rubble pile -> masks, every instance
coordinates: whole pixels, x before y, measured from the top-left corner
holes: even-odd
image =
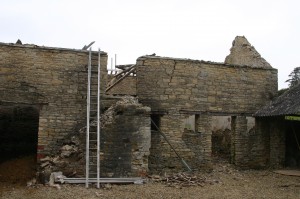
[[[118,114],[118,110],[125,105],[127,106],[130,105],[134,105],[139,107],[143,106],[138,102],[137,98],[130,96],[125,96],[123,97],[113,105],[106,111],[101,115],[100,124],[101,128],[103,128],[106,126],[104,125],[110,124],[112,123],[116,114]],[[91,124],[91,126],[95,126],[97,125],[97,121],[92,121]]]
[[[79,134],[72,136],[67,142],[66,141],[57,154],[51,156],[47,156],[40,160],[38,176],[39,176],[39,181],[43,183],[48,183],[51,173],[61,171],[65,176],[70,177],[80,177],[83,173],[85,161],[84,155],[85,151],[85,146],[86,125],[79,130]],[[115,117],[122,108],[123,107],[132,105],[136,106],[141,107],[142,105],[138,103],[137,99],[133,97],[129,96],[125,96],[118,101],[102,114],[101,115],[100,123],[100,127],[103,128],[108,124],[113,123]],[[90,122],[90,127],[96,127],[98,121],[94,120]],[[78,173],[78,169],[82,168],[81,173]]]
[[[205,177],[200,177],[192,173],[186,173],[182,172],[182,173],[173,174],[171,175],[167,175],[163,177],[158,175],[153,175],[148,177],[154,182],[159,182],[165,184],[166,186],[179,188],[186,187],[195,186],[199,186],[203,187],[206,184],[211,184],[218,183],[218,181],[214,180],[209,180]]]
[[[38,181],[42,183],[47,183],[52,172],[62,171],[61,172],[68,177],[76,176],[77,173],[75,164],[77,164],[83,161],[84,154],[83,153],[80,140],[78,136],[72,136],[70,139],[69,143],[67,143],[61,147],[58,154],[53,156],[47,156],[44,158],[40,159],[39,169],[38,176]]]

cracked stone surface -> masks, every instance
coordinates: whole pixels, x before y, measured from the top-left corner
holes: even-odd
[[[256,50],[248,41],[244,36],[237,36],[233,42],[230,50],[230,54],[226,57],[225,62],[225,64],[240,65],[244,65],[253,67],[264,68],[272,68],[272,66],[263,58],[261,56]]]

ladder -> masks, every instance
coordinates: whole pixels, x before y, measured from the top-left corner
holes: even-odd
[[[88,188],[92,178],[96,180],[97,188],[100,188],[100,48],[98,51],[98,66],[92,66],[92,50],[90,47],[89,51],[88,70],[87,100],[87,116],[86,139],[86,163],[85,182],[86,188]]]

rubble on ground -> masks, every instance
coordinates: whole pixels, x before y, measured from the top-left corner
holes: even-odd
[[[194,186],[200,186],[202,187],[206,185],[204,184],[209,184],[211,185],[216,183],[220,183],[220,181],[218,180],[211,180],[205,177],[201,177],[198,175],[194,173],[190,173],[180,172],[182,173],[178,173],[170,175],[161,176],[157,175],[153,175],[149,176],[150,180],[154,182],[158,182],[164,184],[169,187],[173,187],[180,188]]]
[[[79,137],[77,136],[72,136],[69,142],[64,145],[60,148],[59,153],[53,156],[47,156],[44,158],[40,159],[39,170],[38,174],[37,174],[39,179],[38,180],[39,182],[44,184],[49,182],[50,177],[51,173],[60,171],[64,173],[66,176],[70,177],[75,176],[77,172],[71,166],[70,168],[70,163],[82,159],[84,156]]]
[[[51,173],[54,172],[62,171],[64,175],[68,177],[72,177],[77,176],[77,172],[74,167],[70,167],[71,163],[80,161],[84,162],[84,154],[85,148],[84,146],[85,142],[86,126],[79,129],[79,133],[66,140],[68,140],[60,149],[58,153],[54,155],[50,155],[40,160],[38,176],[38,181],[42,183],[48,183]],[[136,106],[143,106],[139,104],[137,99],[131,96],[124,96],[101,115],[100,124],[101,128],[106,127],[104,126],[113,122],[115,117],[123,106],[133,105]],[[94,127],[97,126],[97,122],[98,121],[94,120],[90,122],[90,127]]]

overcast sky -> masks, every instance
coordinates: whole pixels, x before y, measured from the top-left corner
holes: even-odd
[[[300,52],[300,0],[294,0],[173,0],[0,0],[0,42],[15,43],[19,38],[24,43],[48,46],[80,49],[92,41],[96,41],[92,48],[96,51],[98,47],[109,54],[109,61],[117,53],[117,64],[133,64],[139,56],[155,53],[160,56],[166,56],[180,58],[188,58],[209,61],[223,62],[228,54],[235,36],[243,34],[256,49],[273,67],[278,69],[278,84],[280,89],[288,86],[285,82],[293,68],[300,66],[299,56]]]

